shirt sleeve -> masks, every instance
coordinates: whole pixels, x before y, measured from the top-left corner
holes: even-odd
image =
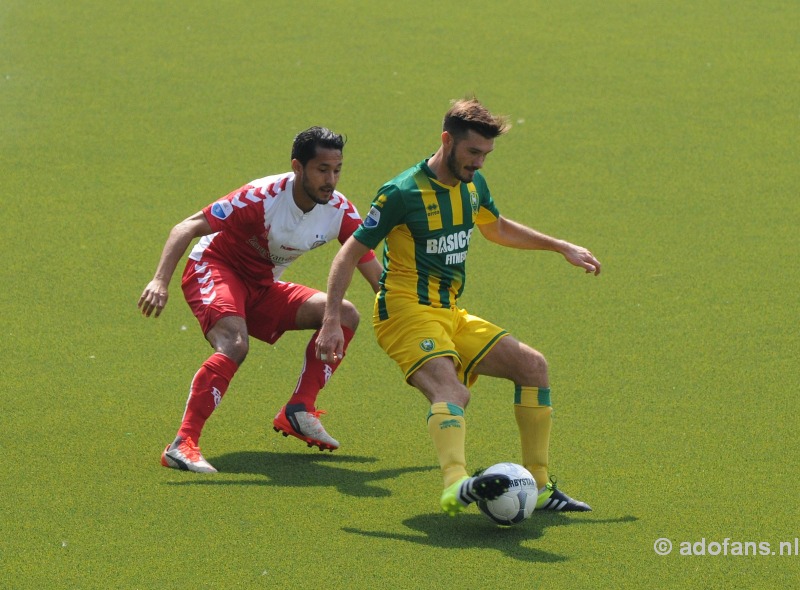
[[[258,205],[263,203],[264,196],[257,191],[261,190],[249,185],[245,185],[212,203],[202,210],[213,231],[218,232],[228,229],[253,225],[257,227],[259,223],[263,226],[264,208]]]
[[[338,241],[343,244],[350,238],[362,222],[361,217],[353,203],[348,200],[346,209],[342,221],[338,237]],[[374,259],[375,255],[371,248],[358,262],[359,265]]]
[[[385,185],[380,191],[377,197],[373,200],[370,210],[362,223],[353,234],[358,241],[373,249],[387,236],[394,227],[401,224],[406,213],[402,193],[395,185]]]
[[[476,216],[475,223],[480,225],[494,222],[499,218],[500,214],[494,202],[485,179],[481,176],[476,176],[475,183],[480,196],[480,204],[478,212]]]

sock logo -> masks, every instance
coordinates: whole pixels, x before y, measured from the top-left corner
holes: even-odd
[[[326,384],[331,377],[333,372],[333,371],[332,367],[330,365],[326,364],[324,366],[324,380]]]
[[[211,392],[214,399],[214,403],[215,407],[218,406],[222,399],[222,395],[219,389],[215,387],[212,387],[212,391]]]
[[[455,419],[450,419],[442,422],[439,426],[441,430],[449,428],[461,428],[461,425],[459,421]]]

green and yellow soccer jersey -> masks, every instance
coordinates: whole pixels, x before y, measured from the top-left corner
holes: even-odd
[[[412,300],[419,304],[435,307],[450,307],[455,305],[465,286],[465,270],[467,253],[474,226],[495,221],[499,215],[483,176],[477,170],[471,183],[460,183],[453,188],[439,183],[425,160],[396,177],[382,187],[363,223],[353,234],[358,241],[374,249],[384,238],[383,259],[384,268],[378,300],[378,312],[382,319],[387,318],[393,306]]]

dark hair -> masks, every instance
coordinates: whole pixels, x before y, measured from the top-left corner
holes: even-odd
[[[492,139],[507,132],[511,127],[507,117],[494,115],[487,109],[474,96],[452,101],[450,108],[444,117],[443,130],[448,132],[457,140],[463,138],[470,129],[487,138]]]
[[[332,149],[342,151],[344,147],[346,140],[343,136],[323,127],[314,126],[296,135],[293,142],[291,158],[297,160],[304,166],[315,157],[318,148]]]

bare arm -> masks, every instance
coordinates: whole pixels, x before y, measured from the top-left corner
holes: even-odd
[[[500,216],[495,222],[478,226],[481,232],[488,240],[507,247],[522,249],[545,250],[557,252],[563,255],[567,261],[576,266],[583,268],[588,273],[599,274],[601,270],[601,264],[588,249],[547,235],[514,221]]]
[[[364,278],[370,285],[376,294],[380,288],[379,282],[383,269],[381,264],[375,257],[369,261],[362,264],[357,265],[357,268]]]
[[[182,221],[173,227],[165,244],[154,276],[143,292],[138,302],[138,306],[143,314],[147,317],[154,313],[154,317],[158,317],[167,303],[169,283],[179,262],[192,240],[198,237],[212,233],[212,229],[201,211]]]
[[[341,304],[347,289],[351,282],[358,260],[368,252],[369,248],[351,236],[339,251],[333,261],[328,279],[327,290],[327,300],[321,328],[316,340],[316,349],[317,357],[325,363],[330,359],[334,362],[342,358],[343,352],[344,339],[341,327]]]

